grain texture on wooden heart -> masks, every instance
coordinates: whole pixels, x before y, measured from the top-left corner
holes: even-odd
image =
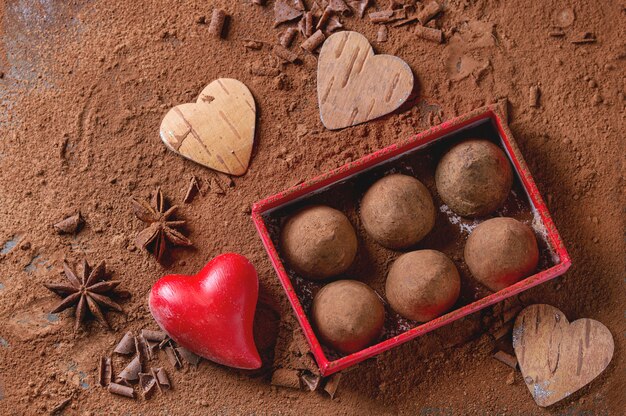
[[[410,67],[400,58],[389,55],[375,55],[373,50],[367,39],[357,32],[346,31],[333,34],[323,44],[318,61],[317,88],[321,120],[325,127],[332,130],[348,127],[372,120],[392,112],[402,105],[412,92],[414,80]]]
[[[171,109],[162,120],[160,131],[161,138],[169,149],[189,159],[212,169],[229,174],[239,176],[245,173],[249,164],[255,135],[256,109],[254,99],[248,88],[241,82],[235,79],[221,78],[212,82],[203,89],[195,103],[181,104]]]
[[[516,319],[513,334],[513,344],[523,377],[534,399],[539,406],[545,407],[560,401],[592,381],[607,367],[612,358],[614,350],[614,342],[610,331],[600,322],[590,319],[580,319],[570,323],[561,311],[549,305],[539,304],[529,306],[520,313]]]

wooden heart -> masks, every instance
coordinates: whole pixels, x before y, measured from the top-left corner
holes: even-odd
[[[516,319],[513,332],[513,344],[522,374],[529,390],[538,405],[544,407],[551,405],[570,395],[592,381],[607,367],[612,358],[614,350],[614,342],[610,331],[600,322],[590,319],[580,319],[570,323],[560,310],[549,305],[537,304],[525,308]]]
[[[403,104],[412,92],[414,80],[410,67],[400,58],[389,55],[375,55],[371,46],[364,36],[356,32],[345,31],[333,34],[323,44],[318,61],[317,88],[321,120],[325,127],[331,130],[340,129],[369,121],[387,114],[395,110]]]
[[[237,176],[243,175],[247,170],[251,155],[255,133],[256,111],[254,99],[248,88],[241,82],[235,79],[221,78],[212,82],[203,89],[195,103],[181,104],[171,109],[162,120],[160,131],[161,138],[168,148],[186,158],[218,171]]]

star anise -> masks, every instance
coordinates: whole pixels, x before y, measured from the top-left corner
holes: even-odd
[[[181,220],[170,220],[178,206],[173,206],[165,211],[165,200],[161,189],[158,187],[152,197],[150,205],[144,201],[140,201],[132,199],[133,208],[135,215],[142,221],[149,225],[138,234],[135,240],[137,246],[152,252],[160,263],[167,248],[167,242],[175,246],[193,246],[192,242],[179,231],[175,228],[185,225],[185,221]]]
[[[83,260],[83,264],[82,273],[79,280],[76,273],[71,269],[67,263],[63,262],[63,271],[69,284],[63,283],[44,283],[45,287],[55,293],[64,298],[50,313],[57,313],[76,305],[75,318],[75,330],[77,330],[85,319],[88,311],[101,323],[110,330],[110,326],[106,320],[103,313],[102,307],[120,312],[123,312],[122,307],[110,299],[111,294],[105,294],[116,288],[122,282],[119,280],[107,280],[105,261],[101,261],[93,270],[86,260]]]

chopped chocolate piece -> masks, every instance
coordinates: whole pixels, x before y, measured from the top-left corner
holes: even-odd
[[[331,33],[343,27],[342,23],[339,20],[337,16],[331,16],[326,26],[326,32]]]
[[[276,0],[274,7],[274,28],[283,23],[294,20],[302,15],[304,10],[299,10],[289,5],[286,0]]]
[[[572,39],[571,43],[576,44],[595,43],[597,39],[596,39],[594,34],[588,32],[584,32],[579,39],[573,40]]]
[[[294,52],[288,49],[287,49],[280,45],[274,45],[272,51],[275,55],[285,61],[293,63],[297,61],[298,59],[298,55]]]
[[[286,48],[290,47],[294,39],[297,34],[298,30],[294,28],[289,28],[280,36],[279,43],[279,44],[285,48]]]
[[[369,17],[372,23],[388,23],[394,14],[394,10],[382,10],[384,11],[373,12],[369,13]]]
[[[166,339],[167,335],[163,331],[155,330],[151,330],[141,329],[141,334],[145,340],[155,342],[160,342]]]
[[[324,391],[330,395],[328,396],[330,396],[332,400],[335,396],[342,374],[340,373],[335,373],[329,377],[324,386]]]
[[[394,27],[398,27],[415,22],[418,20],[417,17],[412,17],[410,18],[402,19],[393,23],[391,26]]]
[[[518,362],[516,357],[503,351],[497,351],[493,356],[494,358],[503,363],[509,366],[514,369],[518,367],[517,366]]]
[[[297,370],[288,369],[284,368],[279,368],[281,369],[276,369],[272,375],[271,384],[277,386],[295,389],[300,389],[300,378]]]
[[[307,39],[301,44],[301,48],[309,52],[312,52],[320,46],[325,40],[325,36],[321,30],[317,30],[312,36]]]
[[[539,103],[540,91],[538,86],[534,85],[529,87],[529,106],[535,108],[539,107]]]
[[[302,385],[306,386],[306,388],[310,391],[316,391],[320,384],[321,378],[321,376],[305,372],[300,376],[301,382]]]
[[[216,38],[221,38],[223,34],[223,29],[227,16],[225,12],[221,9],[214,9],[212,15],[208,30],[211,37]]]
[[[157,380],[155,378],[152,373],[139,373],[139,385],[145,398],[147,399],[152,395],[157,384]]]
[[[350,6],[356,13],[360,18],[363,18],[366,9],[369,4],[370,0],[354,0],[350,1],[347,2]]]
[[[110,383],[108,386],[108,391],[111,393],[131,398],[134,398],[134,391],[132,387],[130,387],[115,383]]]
[[[316,24],[316,29],[323,29],[326,25],[332,16],[333,16],[334,12],[330,7],[326,7],[319,20],[317,26]]]
[[[346,15],[351,13],[351,11],[350,7],[346,4],[344,0],[330,0],[328,5],[327,8],[333,11],[341,14]]]
[[[78,233],[84,224],[84,220],[79,212],[74,215],[70,216],[55,224],[53,226],[59,234],[74,234]]]
[[[151,358],[151,355],[147,345],[147,343],[144,337],[140,333],[140,335],[134,338],[134,340],[135,348],[139,357],[140,361],[144,362],[146,359]]]
[[[167,374],[163,368],[159,367],[160,368],[152,368],[151,371],[157,381],[158,385],[162,387],[167,390],[171,388],[171,385],[168,377]]]
[[[173,367],[177,369],[182,367],[182,364],[175,349],[170,345],[169,345],[165,347],[165,351],[168,359]]]
[[[435,1],[431,1],[430,3],[426,4],[424,8],[417,15],[418,19],[422,25],[424,25],[439,13],[442,9],[441,5]]]
[[[129,382],[138,380],[138,374],[142,371],[142,367],[139,355],[137,355],[122,371],[117,377],[116,380],[121,380],[125,382]]]
[[[100,361],[99,370],[99,377],[98,379],[99,383],[102,387],[106,387],[112,380],[112,362],[110,357],[101,357]]]
[[[383,42],[387,42],[388,38],[388,30],[387,26],[382,25],[379,29],[377,35],[377,41],[381,43]]]
[[[62,411],[72,400],[72,398],[71,397],[64,400],[56,405],[50,410],[50,414],[53,415],[55,415]]]
[[[244,42],[244,47],[248,49],[257,50],[258,50],[262,49],[263,43],[259,41],[258,41],[249,40]]]
[[[443,33],[441,30],[423,26],[418,25],[415,29],[414,33],[419,37],[423,39],[438,43],[443,43]]]
[[[199,356],[183,347],[178,347],[177,346],[176,351],[185,361],[194,366],[198,365],[202,358],[202,357]]]
[[[200,185],[198,179],[195,175],[192,175],[190,181],[186,194],[183,200],[183,203],[191,203],[197,194],[200,193]]]
[[[120,341],[115,348],[114,352],[119,354],[126,355],[131,354],[136,352],[135,347],[134,338],[132,332],[128,331]]]
[[[303,28],[302,31],[304,37],[310,37],[313,33],[314,29],[313,20],[313,14],[310,12],[305,12],[301,20]]]

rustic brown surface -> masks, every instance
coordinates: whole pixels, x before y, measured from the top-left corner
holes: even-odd
[[[356,32],[344,31],[332,35],[324,43],[320,52],[317,74],[317,89],[321,120],[325,127],[332,130],[353,126],[385,115],[395,110],[404,103],[412,91],[414,83],[414,77],[408,65],[398,57],[386,55],[375,55],[367,38]]]
[[[248,88],[238,80],[226,78],[220,78],[208,84],[200,93],[196,102],[178,105],[168,112],[161,123],[160,134],[163,141],[171,150],[193,161],[218,171],[238,176],[243,175],[247,170],[251,155],[255,132],[256,116],[256,108],[254,99]]]
[[[416,76],[417,94],[399,112],[357,127],[331,132],[321,125],[316,96],[316,57],[300,50],[300,34],[290,49],[303,54],[301,64],[280,66],[265,43],[260,50],[245,50],[247,39],[274,43],[284,28],[273,28],[273,1],[263,7],[243,1],[61,1],[9,0],[0,5],[0,157],[0,345],[0,407],[16,414],[45,414],[71,396],[65,414],[264,414],[429,415],[502,414],[521,415],[598,414],[621,415],[624,404],[624,253],[623,222],[624,55],[624,13],[619,2],[564,1],[476,2],[448,1],[436,24],[447,34],[443,46],[415,38],[412,24],[390,29],[388,42],[376,45],[375,53],[396,55],[408,63]],[[574,265],[566,275],[366,362],[342,376],[334,401],[322,391],[311,393],[271,387],[269,371],[250,375],[203,362],[197,367],[174,371],[161,351],[159,358],[172,382],[172,390],[145,401],[111,395],[97,383],[99,357],[110,353],[126,331],[156,328],[147,310],[146,295],[157,278],[167,273],[193,274],[218,253],[234,249],[250,258],[259,272],[261,297],[279,312],[287,329],[297,328],[290,308],[250,220],[248,211],[252,202],[404,138],[431,125],[508,96],[512,130],[572,256]],[[519,373],[491,357],[494,351],[510,346],[510,335],[494,341],[515,304],[551,303],[573,320],[584,316],[603,322],[616,337],[613,363],[591,384],[547,409],[536,406]],[[206,84],[219,77],[237,78],[249,87],[258,105],[257,140],[247,175],[230,181],[168,151],[158,137],[159,124],[169,109],[180,103],[193,102]],[[93,320],[74,336],[71,311],[57,316],[47,314],[57,299],[41,285],[58,274],[62,259],[78,262],[85,256],[104,261],[133,296],[123,304],[129,315],[108,314],[115,332],[106,332]],[[159,184],[175,203],[181,202],[192,173],[212,189],[180,209],[196,249],[177,249],[174,263],[166,270],[131,242],[144,225],[133,217],[129,197],[146,198]],[[208,25],[196,23],[218,6],[231,16],[223,39],[209,38]],[[87,224],[77,235],[58,235],[51,225],[80,210]],[[345,26],[375,40],[379,25],[370,24],[366,14],[378,9],[370,5],[364,18],[341,18]],[[575,19],[560,38],[549,37],[555,18],[565,8],[574,10]],[[271,356],[274,325],[258,332],[264,356]],[[529,107],[529,87],[540,87],[539,107]],[[583,32],[594,32],[596,43],[572,44]],[[129,358],[112,356],[115,373],[123,369]],[[377,1],[379,11],[389,2]]]
[[[513,330],[513,345],[524,380],[537,404],[544,407],[549,406],[569,396],[596,378],[610,364],[614,351],[614,343],[613,336],[603,324],[593,319],[583,318],[570,323],[561,311],[549,305],[539,304],[529,306],[518,315]]]

